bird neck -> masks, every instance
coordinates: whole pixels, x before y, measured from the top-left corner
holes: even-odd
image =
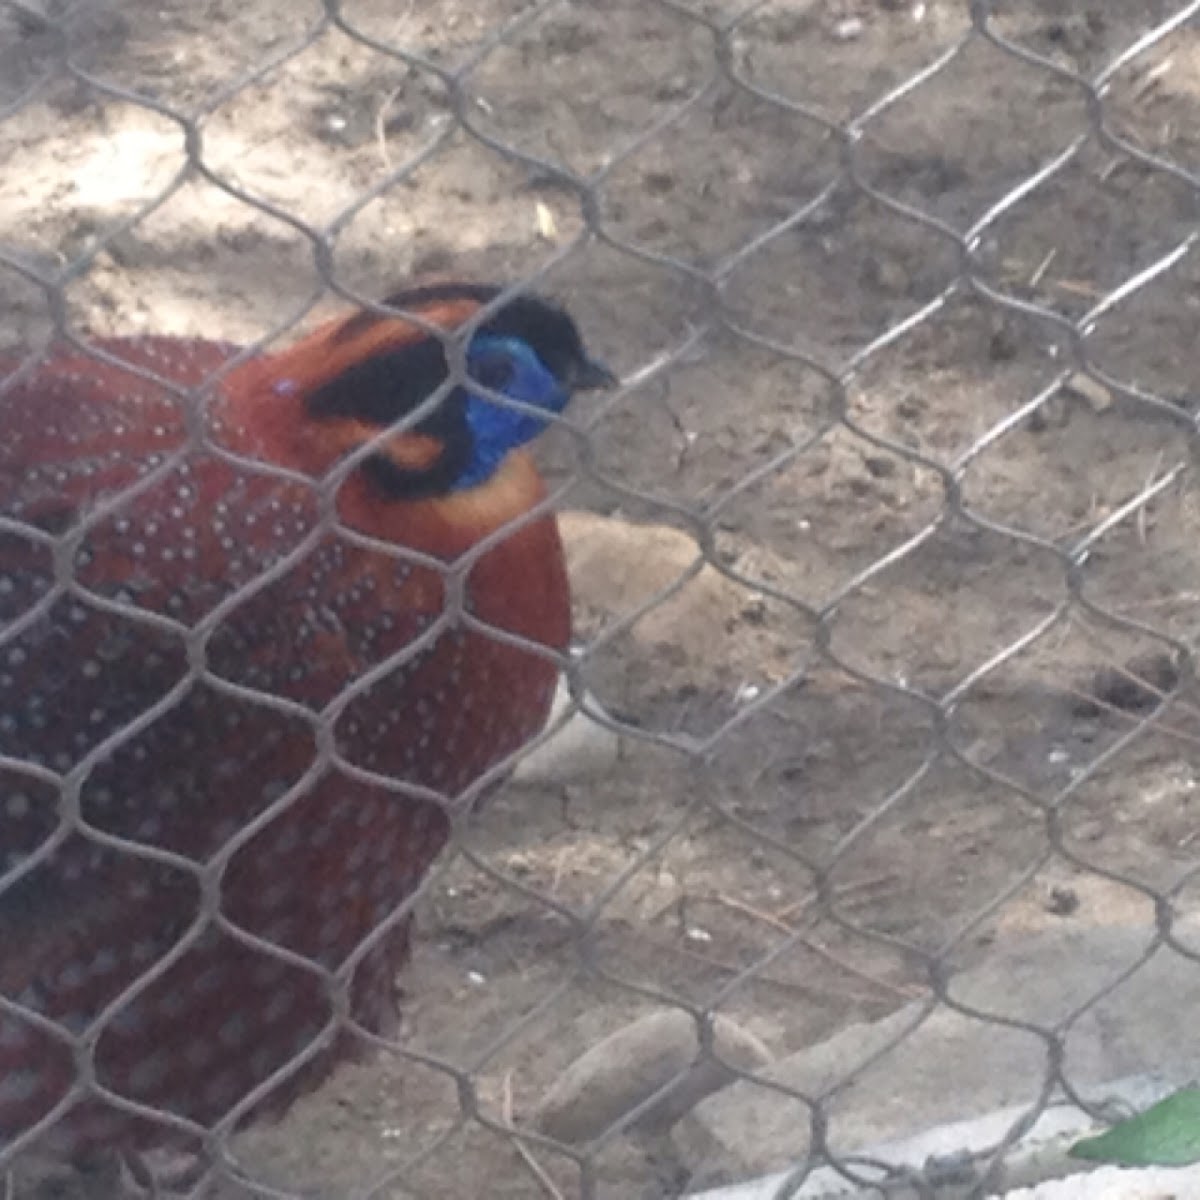
[[[339,492],[338,514],[349,525],[450,561],[460,556],[481,541],[511,526],[514,534],[502,544],[529,542],[521,533],[538,525],[554,524],[552,516],[530,518],[528,513],[546,497],[544,484],[529,454],[514,450],[485,482],[476,486],[414,501],[382,499],[375,485],[360,472],[348,479]]]

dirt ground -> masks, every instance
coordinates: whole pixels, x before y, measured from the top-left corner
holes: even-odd
[[[541,286],[566,300],[599,351],[625,375],[678,351],[669,374],[581,412],[596,458],[561,503],[635,524],[711,530],[714,560],[745,583],[671,621],[606,634],[620,615],[579,586],[579,635],[598,642],[587,672],[599,698],[630,727],[617,770],[560,788],[511,787],[481,815],[472,846],[494,875],[458,858],[434,880],[420,909],[414,958],[404,975],[404,1046],[469,1074],[486,1121],[522,1123],[565,1065],[606,1034],[671,997],[728,1014],[782,1055],[922,994],[929,955],[974,962],[995,939],[1061,921],[1154,921],[1151,900],[1195,868],[1200,709],[1169,658],[1195,635],[1200,511],[1189,464],[1193,353],[1200,333],[1200,268],[1191,252],[1115,305],[1100,302],[1195,234],[1200,202],[1200,29],[1186,24],[1110,74],[1099,136],[1086,79],[1184,5],[1148,0],[1001,3],[989,29],[1023,54],[977,36],[949,63],[844,136],[837,131],[964,39],[968,5],[950,0],[784,0],[758,7],[728,39],[713,35],[734,4],[613,3],[529,5],[513,0],[345,0],[345,29],[319,28],[322,6],[279,0],[78,3],[66,17],[79,73],[36,86],[55,56],[55,34],[0,5],[0,213],[0,252],[45,270],[86,261],[67,291],[67,312],[81,330],[267,338],[302,316],[319,283],[309,230],[327,231],[338,281],[366,295],[425,271],[511,280],[551,266]],[[347,1069],[276,1127],[251,1132],[237,1147],[247,1171],[293,1192],[436,1197],[553,1195],[502,1134],[464,1113],[451,1075],[400,1056]],[[722,1175],[721,1163],[666,1162],[615,1140],[587,1154],[595,1178],[549,1148],[532,1152],[560,1195],[661,1196]],[[0,289],[0,343],[34,344],[49,326],[41,291],[8,269]],[[972,234],[969,281],[960,235],[1089,130],[1070,165]],[[1072,363],[1087,314],[1087,359],[1126,391],[1080,379],[1027,409]],[[595,198],[599,236],[588,236],[578,199],[544,163],[602,177]],[[540,449],[556,484],[582,471],[575,442],[557,432]],[[366,45],[371,38],[444,69],[474,63],[459,99],[423,64]],[[204,169],[184,170],[184,133],[172,113],[199,115]],[[719,325],[703,272],[720,272],[724,328]],[[635,527],[625,533],[632,563],[655,544]],[[456,127],[455,103],[477,134],[511,148],[506,156]],[[1177,466],[1181,469],[1147,503],[1121,508]],[[708,749],[701,763],[666,745],[688,738]],[[1066,557],[1093,531],[1097,539],[1079,570]]]

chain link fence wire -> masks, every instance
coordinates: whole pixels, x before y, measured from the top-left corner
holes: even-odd
[[[186,679],[79,756],[4,762],[8,815],[43,794],[59,816],[53,838],[0,851],[0,1032],[31,1026],[71,1052],[76,1083],[33,1129],[0,1129],[0,1164],[19,1194],[50,1186],[25,1168],[31,1148],[84,1095],[199,1138],[206,1154],[179,1186],[271,1196],[677,1196],[779,1170],[770,1195],[835,1194],[834,1184],[903,1183],[917,1194],[982,1194],[1013,1180],[1005,1159],[1060,1097],[1110,1120],[1113,1078],[1194,1069],[1186,1000],[1196,989],[1194,603],[1200,593],[1193,479],[1200,3],[1043,4],[953,0],[778,0],[774,3],[207,3],[186,5],[6,0],[0,6],[0,102],[4,117],[0,226],[9,389],[31,374],[52,341],[100,364],[121,361],[91,344],[95,333],[197,334],[230,343],[216,378],[346,303],[373,307],[396,281],[434,272],[560,295],[623,380],[617,393],[577,401],[542,449],[572,568],[577,628],[565,708],[600,770],[581,778],[574,757],[523,775],[453,827],[447,849],[346,966],[317,962],[239,927],[220,906],[229,865],[332,765],[361,785],[461,813],[510,770],[506,761],[452,799],[357,767],[339,753],[333,724],[377,679],[412,662],[448,624],[362,672],[322,710],[222,677],[205,658],[234,609],[285,586],[332,531],[411,566],[417,558],[338,524],[334,497],[369,445],[308,490],[315,519],[191,623],[80,588],[72,566],[82,530],[44,531],[7,512],[1,528],[54,559],[54,587],[7,617],[0,658],[14,667],[36,622],[68,595],[184,649]],[[100,1031],[216,927],[250,951],[319,980],[335,1011],[287,1064],[206,1130],[105,1088],[92,1059]],[[84,822],[79,797],[91,774],[164,721],[199,681],[234,712],[247,702],[314,741],[312,767],[214,836],[208,861]],[[53,914],[29,908],[22,885],[71,838],[195,883],[196,921],[81,1029],[59,1027],[11,980]],[[415,911],[419,918],[395,1036],[379,1037],[349,1017],[351,977]],[[274,1122],[235,1131],[259,1100],[348,1029],[372,1051]],[[1015,1105],[988,1143],[902,1167],[870,1148],[929,1126]],[[221,450],[193,429],[191,440],[87,516],[92,529],[205,450],[253,478],[296,484],[286,471]],[[131,373],[202,411],[215,380],[163,380],[144,362]],[[453,590],[446,621],[542,651],[471,617]]]

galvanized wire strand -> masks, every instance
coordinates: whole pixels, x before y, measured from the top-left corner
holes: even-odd
[[[1113,129],[1107,101],[1121,72],[1200,16],[1200,2],[1185,3],[1087,75],[998,32],[995,3],[969,0],[969,26],[927,62],[841,117],[758,80],[740,52],[764,3],[719,19],[672,0],[652,4],[708,38],[712,57],[704,74],[630,136],[615,137],[601,166],[588,175],[493,132],[477,104],[476,78],[493,53],[529,36],[569,2],[542,0],[498,21],[452,66],[365,30],[338,0],[324,0],[318,18],[186,112],[87,67],[65,21],[14,0],[3,5],[51,38],[60,73],[97,96],[135,106],[179,128],[182,161],[169,180],[58,269],[49,271],[0,246],[0,267],[40,290],[58,342],[167,390],[186,416],[188,438],[142,477],[88,512],[68,533],[56,536],[2,515],[0,530],[53,550],[54,585],[0,632],[0,649],[14,644],[65,597],[180,640],[189,664],[179,684],[63,772],[4,756],[0,767],[59,789],[58,824],[51,836],[0,876],[0,896],[30,876],[74,834],[152,867],[170,867],[200,890],[195,918],[166,954],[106,1005],[82,1033],[67,1030],[16,998],[0,995],[0,1009],[75,1050],[76,1086],[37,1126],[0,1150],[1,1171],[84,1094],[202,1138],[214,1171],[267,1198],[295,1194],[255,1178],[230,1141],[238,1120],[344,1031],[394,1057],[441,1073],[457,1088],[458,1116],[424,1148],[371,1177],[357,1196],[383,1195],[473,1127],[573,1162],[584,1196],[597,1191],[593,1158],[672,1091],[671,1079],[582,1149],[499,1117],[481,1098],[478,1081],[579,982],[686,1012],[695,1024],[702,1057],[717,1059],[712,1017],[803,943],[803,929],[782,935],[714,990],[707,1006],[611,965],[596,951],[603,919],[633,883],[703,814],[805,871],[818,915],[847,937],[900,955],[924,974],[928,988],[901,1030],[820,1094],[809,1095],[765,1073],[725,1063],[733,1078],[798,1102],[808,1112],[810,1150],[777,1194],[788,1197],[822,1164],[861,1182],[877,1171],[925,1188],[928,1180],[865,1155],[840,1152],[827,1107],[941,1010],[1028,1036],[1046,1049],[1021,1117],[972,1167],[976,1195],[996,1180],[1003,1157],[1060,1093],[1093,1107],[1064,1064],[1070,1030],[1159,954],[1200,958],[1174,931],[1173,902],[1200,867],[1154,887],[1070,843],[1066,820],[1088,786],[1161,726],[1186,689],[1178,682],[1060,786],[1035,786],[975,757],[961,742],[957,716],[979,688],[1078,616],[1170,650],[1190,677],[1195,654],[1187,639],[1151,621],[1124,615],[1089,593],[1088,556],[1124,522],[1144,511],[1190,473],[1198,420],[1152,388],[1094,360],[1091,342],[1106,320],[1190,259],[1200,234],[1192,232],[1109,288],[1076,318],[1000,285],[986,269],[983,241],[1004,220],[1036,204],[1093,145],[1200,194],[1200,175],[1163,153],[1144,150]],[[615,733],[669,750],[682,772],[707,772],[735,737],[824,668],[925,722],[918,763],[878,795],[821,855],[743,818],[721,780],[695,793],[582,907],[550,894],[492,861],[474,838],[471,810],[526,751],[513,752],[455,797],[351,763],[336,746],[335,724],[355,700],[435,644],[452,624],[554,662],[571,680],[569,717],[582,712]],[[202,425],[207,402],[226,374],[298,328],[328,296],[391,313],[334,269],[339,240],[367,208],[458,142],[538,177],[574,200],[581,228],[510,285],[467,329],[442,337],[451,376],[436,395],[315,480],[222,448]],[[513,297],[539,287],[594,246],[695,290],[701,310],[688,334],[627,374],[621,391],[580,416],[553,419],[575,451],[578,477],[450,565],[345,527],[336,511],[340,486],[387,439],[420,421],[466,378],[465,346],[473,328]],[[123,235],[135,230],[195,180],[294,233],[312,252],[313,282],[305,296],[288,298],[273,327],[242,348],[201,388],[184,388],[92,345],[72,327],[66,294]],[[258,953],[319,979],[330,1001],[331,1016],[307,1048],[244,1096],[209,1130],[109,1091],[97,1079],[92,1053],[109,1020],[186,956],[210,927]],[[445,856],[336,970],[244,929],[221,910],[222,883],[230,862],[329,772],[440,808],[450,824]],[[318,226],[206,161],[206,123],[227,104],[335,34],[439,84],[450,112],[413,153],[388,169]],[[358,965],[455,869],[464,866],[570,929],[576,961],[565,977],[461,1062],[372,1032],[352,1018],[349,991]],[[97,828],[81,812],[80,791],[96,765],[149,729],[197,685],[305,723],[316,743],[310,768],[202,861]],[[100,594],[76,579],[76,553],[88,534],[200,452],[243,472],[304,485],[316,499],[320,520],[263,569],[190,624]],[[206,660],[210,641],[245,603],[283,581],[329,537],[440,573],[448,598],[444,615],[401,651],[371,665],[320,710],[220,676]],[[665,252],[620,231],[605,209],[606,192],[619,171],[709,103],[723,88],[804,122],[836,150],[837,172],[786,211],[712,260]],[[476,618],[463,604],[464,585],[483,554],[563,500],[578,479],[685,529],[696,545],[689,564],[568,657]],[[873,181],[865,154],[876,122],[946,74],[979,45],[1072,88],[1084,101],[1085,125],[960,227]],[[829,390],[831,405],[809,428],[702,503],[624,479],[598,462],[595,437],[626,398],[685,365],[717,335],[805,370]],[[938,691],[884,676],[838,646],[838,625],[850,604],[912,562],[953,523],[1047,558],[1062,588],[1048,611]],[[723,580],[780,605],[807,630],[782,676],[705,733],[641,728],[596,708],[584,694],[593,662],[710,568]],[[933,476],[942,492],[936,511],[816,600],[726,560],[718,551],[718,522],[836,433]],[[995,893],[955,919],[935,946],[877,928],[839,903],[833,875],[945,765],[968,773],[1041,831],[1045,843]],[[755,327],[755,315],[734,312],[727,297],[737,274],[816,222],[842,188],[953,254],[957,268],[934,292],[851,348],[812,350],[802,323],[787,340]],[[1134,494],[1065,545],[964,498],[971,470],[1055,400],[1077,372],[1179,431],[1179,454]],[[1053,1025],[1005,1014],[955,996],[954,956],[1054,861],[1119,885],[1155,905],[1143,952]],[[966,298],[995,313],[1024,318],[1066,352],[1049,382],[1014,403],[965,447],[946,457],[875,430],[852,404],[852,389],[869,368]],[[49,71],[18,91],[0,115],[18,119],[48,85]],[[17,387],[37,367],[38,355],[27,355],[0,387]]]

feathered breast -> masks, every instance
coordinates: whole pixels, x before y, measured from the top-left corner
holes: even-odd
[[[336,982],[269,953],[280,946],[327,972],[346,970],[352,1017],[367,1031],[387,1028],[410,896],[447,837],[452,799],[536,732],[544,721],[570,628],[566,574],[553,518],[527,515],[544,493],[533,464],[518,452],[479,490],[409,503],[387,502],[361,472],[346,478],[327,512],[315,482],[346,448],[304,414],[287,353],[229,370],[198,407],[143,372],[187,390],[229,366],[232,346],[148,337],[97,343],[135,371],[62,348],[0,396],[0,514],[0,667],[0,897],[0,991],[32,1012],[78,1034],[132,988],[105,1022],[94,1052],[98,1082],[126,1098],[205,1125],[221,1118],[273,1073],[288,1068],[262,1107],[278,1107],[319,1078],[354,1039],[346,1031],[312,1049],[333,1018]],[[39,1122],[71,1089],[75,1065],[65,1043],[31,1023],[0,1014],[0,1149]],[[96,1145],[161,1143],[180,1133],[88,1099],[55,1124],[52,1140],[71,1155]],[[517,527],[471,562],[460,557],[513,520]],[[219,916],[200,899],[217,880]]]

